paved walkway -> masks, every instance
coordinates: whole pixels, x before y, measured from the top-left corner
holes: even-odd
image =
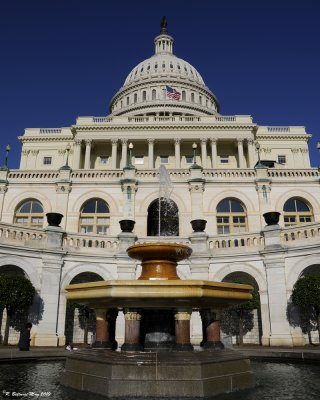
[[[246,346],[240,347],[234,346],[233,349],[247,355],[252,359],[256,359],[292,361],[299,361],[320,362],[320,346],[292,348],[272,347]],[[18,361],[16,360],[25,361],[48,360],[66,359],[65,358],[70,352],[62,348],[42,347],[32,348],[28,351],[21,351],[16,347],[10,346],[8,347],[0,346],[0,362]]]

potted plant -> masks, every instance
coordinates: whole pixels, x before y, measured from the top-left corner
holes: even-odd
[[[263,214],[263,216],[267,225],[269,226],[272,225],[277,225],[279,222],[280,212],[272,211],[271,212],[267,212]]]
[[[59,213],[54,212],[50,212],[46,214],[48,225],[51,226],[59,227],[62,219],[63,217],[63,215]]]
[[[201,219],[195,219],[191,221],[190,221],[192,228],[194,232],[204,232],[206,226],[207,220]]]

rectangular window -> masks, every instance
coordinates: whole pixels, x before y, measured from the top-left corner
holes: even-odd
[[[193,156],[191,155],[187,155],[185,156],[186,162],[186,164],[193,164]]]
[[[281,164],[286,164],[286,156],[284,155],[278,155],[278,163]]]
[[[43,160],[43,165],[51,165],[52,163],[52,157],[44,157]]]
[[[108,162],[109,157],[107,156],[100,156],[100,164],[107,164]]]
[[[106,226],[97,226],[97,234],[107,234],[108,232],[108,227]]]
[[[229,156],[227,155],[221,155],[220,158],[220,163],[223,164],[228,164],[229,162]]]
[[[144,163],[144,156],[135,156],[135,164],[138,165],[143,165]]]
[[[160,156],[160,164],[168,164],[168,161],[169,157],[167,156]]]

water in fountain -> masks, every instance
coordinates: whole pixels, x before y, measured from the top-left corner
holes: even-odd
[[[169,236],[178,235],[173,225],[170,220],[172,217],[177,216],[178,210],[174,202],[170,198],[173,188],[169,173],[164,165],[160,165],[159,172],[159,185],[158,212],[158,236]]]

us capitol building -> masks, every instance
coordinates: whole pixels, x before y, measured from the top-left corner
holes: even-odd
[[[192,256],[177,267],[181,278],[226,281],[239,277],[259,288],[261,308],[256,314],[255,328],[244,339],[267,346],[294,346],[306,344],[306,338],[299,327],[290,326],[287,311],[293,286],[300,276],[320,268],[320,190],[318,169],[310,167],[308,144],[311,135],[301,126],[258,126],[249,115],[221,115],[219,100],[206,85],[199,72],[190,64],[174,55],[172,37],[168,34],[166,21],[162,20],[160,33],[154,40],[155,54],[137,65],[128,75],[123,85],[110,101],[110,115],[78,117],[74,126],[58,128],[27,128],[19,139],[22,144],[20,168],[12,171],[5,167],[0,172],[0,273],[14,272],[28,277],[38,292],[32,309],[37,321],[32,327],[32,344],[36,346],[64,345],[66,338],[79,343],[82,332],[76,316],[66,324],[67,307],[65,287],[70,283],[100,280],[135,279],[141,267],[128,257],[125,250],[132,244],[159,240],[159,235],[169,235],[161,240],[189,244],[193,250]],[[191,318],[192,342],[199,343],[202,337],[200,313],[193,312]],[[267,226],[262,214],[275,210],[280,213],[279,224]],[[116,339],[123,342],[125,311],[119,310]],[[60,227],[48,226],[46,214],[52,212],[63,214]],[[120,220],[135,221],[133,232],[120,231]],[[193,231],[191,224],[192,220],[207,220],[205,230]],[[18,333],[10,328],[10,343],[17,343]],[[2,335],[6,316],[3,312]]]

